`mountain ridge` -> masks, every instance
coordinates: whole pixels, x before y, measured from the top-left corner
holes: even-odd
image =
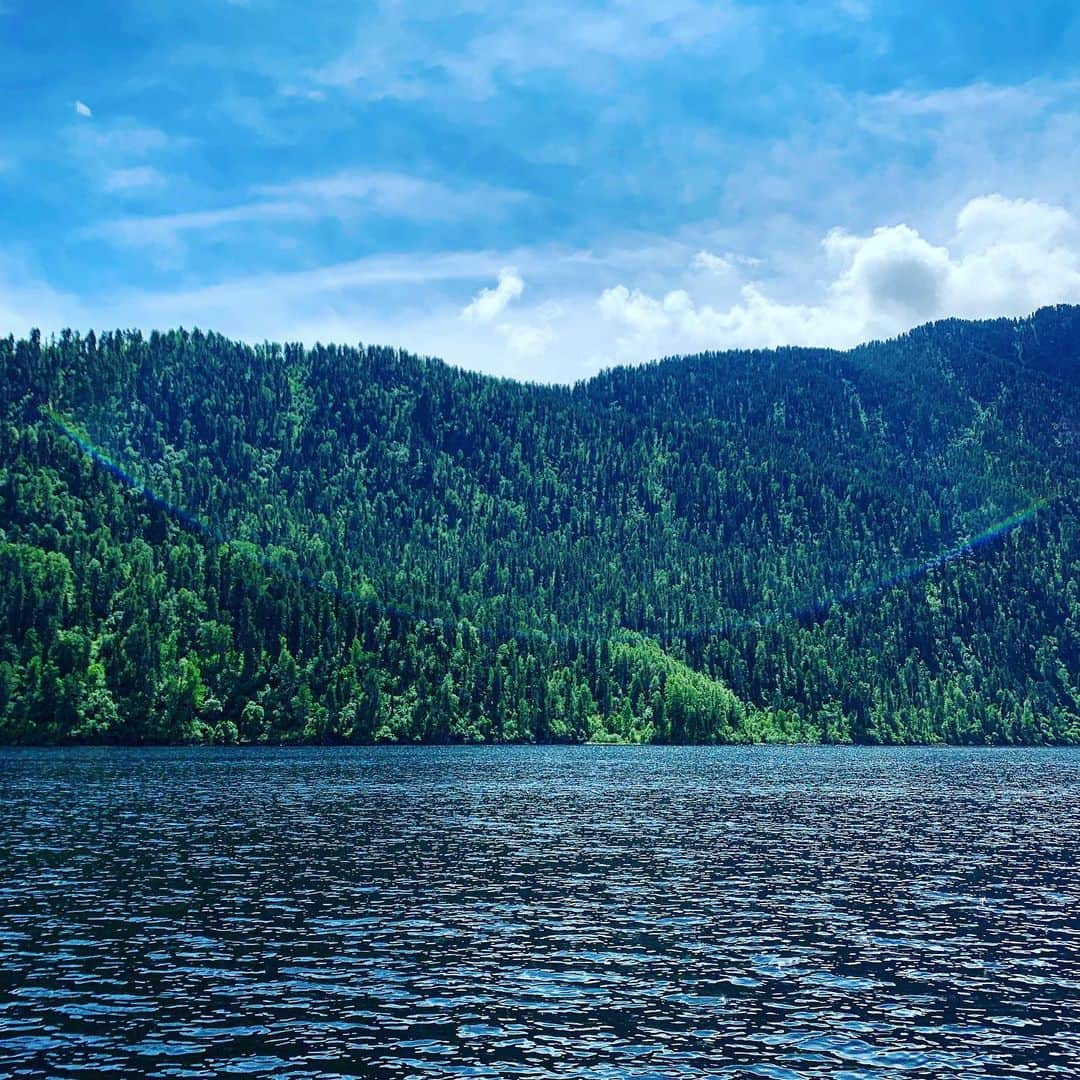
[[[0,450],[0,526],[10,578],[0,633],[0,737],[6,741],[579,740],[1075,741],[1078,735],[1076,594],[1077,364],[1080,308],[1057,306],[1018,320],[944,320],[846,351],[805,348],[708,353],[610,369],[570,386],[499,379],[383,347],[245,345],[195,330],[0,340],[4,437]],[[1032,542],[1051,555],[1049,570],[1033,557]],[[43,577],[69,582],[52,599]],[[1015,625],[1014,606],[1026,607],[1030,627]]]

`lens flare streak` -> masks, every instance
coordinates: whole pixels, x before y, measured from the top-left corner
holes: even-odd
[[[983,547],[1031,521],[1051,503],[1050,498],[1038,498],[1023,508],[996,522],[973,537],[923,561],[913,563],[860,587],[837,592],[800,607],[782,608],[756,616],[730,618],[712,625],[684,627],[677,631],[644,627],[634,628],[637,633],[657,637],[662,641],[686,640],[704,636],[721,636],[749,629],[762,629],[793,619],[806,619],[825,614],[833,608],[852,604],[927,574]],[[83,452],[125,486],[191,529],[223,545],[234,546],[238,541],[161,496],[101,449],[84,433],[55,411],[44,408],[43,414]],[[385,615],[409,622],[434,621],[446,617],[435,614],[426,615],[328,585],[299,570],[275,561],[253,550],[250,555],[265,569],[275,574],[288,576],[307,587],[329,594],[342,601],[361,606],[374,614]],[[493,633],[476,628],[483,638],[496,641],[538,639],[553,640],[555,635],[537,628],[519,629],[513,632]],[[563,641],[588,635],[567,633],[559,636]]]

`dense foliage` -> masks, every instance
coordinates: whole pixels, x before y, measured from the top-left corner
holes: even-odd
[[[15,742],[490,740],[1080,742],[1079,308],[1054,308],[1022,321],[943,322],[845,353],[802,349],[704,354],[609,372],[573,387],[543,387],[493,379],[386,348],[244,346],[200,331],[0,340],[0,741]]]

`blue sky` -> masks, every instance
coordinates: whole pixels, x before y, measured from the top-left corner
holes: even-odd
[[[702,348],[790,343],[846,345],[943,315],[1022,314],[1043,303],[1080,299],[1080,20],[1075,3],[886,4],[868,0],[549,4],[283,3],[276,0],[195,0],[105,4],[0,0],[0,202],[5,233],[0,252],[0,333],[29,328],[198,325],[241,337],[393,343],[503,375],[571,380],[613,363]]]

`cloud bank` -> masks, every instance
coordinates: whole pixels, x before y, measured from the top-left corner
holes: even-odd
[[[993,194],[969,200],[957,215],[953,235],[936,244],[905,223],[882,226],[863,236],[835,228],[824,237],[821,248],[832,274],[817,300],[798,302],[776,300],[759,280],[743,281],[736,301],[724,306],[696,301],[688,287],[655,294],[621,284],[604,289],[597,302],[598,312],[616,333],[615,356],[636,359],[657,353],[721,347],[751,347],[796,344],[845,347],[873,338],[892,336],[919,323],[950,315],[974,318],[1025,314],[1040,306],[1060,302],[1080,302],[1080,225],[1063,207]],[[731,265],[699,251],[692,267],[712,274]]]
[[[467,321],[479,323],[490,323],[503,312],[510,303],[520,297],[524,290],[524,282],[513,268],[505,268],[499,271],[497,287],[482,289],[461,312],[461,317]]]
[[[946,317],[1022,316],[1045,304],[1080,301],[1080,222],[1068,209],[1045,202],[987,194],[966,201],[937,235],[926,235],[908,223],[886,224],[862,233],[833,227],[806,249],[710,252],[701,233],[605,250],[518,248],[508,251],[449,251],[427,256],[374,256],[293,273],[238,276],[186,291],[127,291],[93,302],[35,284],[29,268],[0,263],[0,315],[9,330],[22,333],[34,324],[49,332],[68,325],[163,327],[196,325],[252,341],[283,340],[387,343],[492,373],[546,381],[573,381],[606,366],[710,349],[803,345],[847,347],[869,339],[892,336],[925,321]]]

